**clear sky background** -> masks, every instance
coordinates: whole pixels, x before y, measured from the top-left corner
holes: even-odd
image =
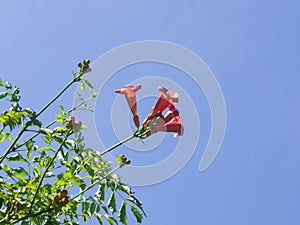
[[[182,84],[190,92],[201,115],[201,134],[197,148],[192,158],[182,170],[170,179],[161,183],[145,187],[134,188],[148,215],[143,224],[148,225],[179,224],[228,225],[300,225],[299,207],[300,203],[300,184],[299,180],[300,162],[300,142],[299,135],[300,119],[299,92],[300,12],[300,3],[295,0],[227,0],[159,1],[47,1],[29,0],[27,1],[2,1],[0,19],[0,78],[21,86],[23,95],[23,104],[38,110],[70,80],[72,69],[76,69],[77,62],[84,58],[95,60],[107,51],[119,45],[134,41],[154,39],[174,42],[190,49],[201,57],[213,71],[223,91],[227,109],[227,128],[225,138],[219,155],[209,169],[202,173],[198,173],[198,165],[208,139],[209,131],[209,109],[203,93],[188,85],[190,81],[183,78],[176,79],[171,74],[172,69],[147,64],[142,67],[129,67],[114,76],[104,89],[103,108],[114,98],[113,90],[137,78],[126,74],[156,75],[161,74]],[[171,152],[159,150],[148,153],[127,153],[141,165],[161,160]],[[73,99],[73,88],[59,102],[71,107]],[[107,127],[110,138],[105,139],[107,147],[117,140]],[[110,118],[105,109],[98,122]],[[54,108],[44,119],[56,111]],[[99,127],[100,136],[103,129]],[[172,146],[173,139],[169,139]]]

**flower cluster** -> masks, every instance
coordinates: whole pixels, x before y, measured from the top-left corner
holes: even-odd
[[[125,86],[120,89],[115,91],[117,93],[124,94],[133,115],[133,120],[137,128],[138,128],[134,135],[140,138],[145,138],[155,133],[160,132],[173,132],[175,137],[182,136],[184,132],[184,128],[181,122],[181,117],[179,112],[175,105],[178,101],[178,93],[172,92],[167,89],[163,87],[158,88],[160,95],[151,112],[144,121],[140,128],[140,123],[139,118],[137,114],[136,92],[141,89],[141,85],[134,86]],[[168,110],[163,116],[163,113],[167,108]]]

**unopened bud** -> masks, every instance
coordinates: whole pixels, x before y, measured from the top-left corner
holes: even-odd
[[[89,65],[90,64],[90,60],[85,60],[82,62],[86,65]]]
[[[68,192],[67,190],[62,190],[59,195],[61,199],[62,198],[63,198],[67,196]]]
[[[62,206],[66,205],[69,201],[67,197],[63,197],[65,198],[61,198],[63,199],[61,200]]]

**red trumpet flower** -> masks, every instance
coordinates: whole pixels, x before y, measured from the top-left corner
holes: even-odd
[[[175,116],[170,122],[166,123],[162,122],[164,123],[157,124],[157,126],[152,126],[151,129],[151,134],[158,132],[174,132],[174,137],[181,136],[183,135],[184,131],[184,127],[181,123],[181,118],[179,115],[178,120]]]
[[[174,118],[178,116],[179,116],[179,111],[173,106],[175,105],[169,105],[169,111],[165,114],[164,119],[165,123],[169,122],[170,121]]]
[[[137,85],[135,86],[124,86],[120,89],[119,90],[115,90],[115,93],[124,94],[126,98],[128,104],[130,108],[133,115],[133,120],[136,126],[139,127],[140,123],[139,118],[137,114],[136,96],[136,92],[141,89],[141,85]]]
[[[161,113],[169,106],[172,105],[172,106],[177,103],[178,103],[178,93],[172,92],[167,89],[163,87],[159,87],[158,90],[160,91],[160,95],[154,107],[153,107],[151,112],[143,123],[144,124],[145,124],[156,115],[156,114]]]

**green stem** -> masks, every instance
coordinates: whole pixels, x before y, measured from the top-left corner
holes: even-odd
[[[47,108],[63,94],[71,85],[79,80],[84,73],[85,72],[80,72],[78,76],[74,78],[73,79],[69,84],[68,84],[49,102],[40,110],[32,120],[33,120],[39,117]],[[12,150],[14,149],[17,142],[25,131],[28,125],[25,125],[20,132],[16,138],[9,147],[3,155],[0,160],[0,165],[3,161]]]
[[[107,153],[121,145],[130,140],[134,138],[136,136],[132,135],[130,136],[116,144],[100,153],[101,157],[102,156]]]
[[[25,131],[25,129],[23,128],[15,139],[10,146],[2,156],[0,160],[0,165],[3,161],[12,150],[19,139]]]
[[[35,118],[36,118],[42,114],[47,108],[61,96],[72,84],[80,80],[81,76],[85,73],[81,73],[70,82],[49,102],[37,113]]]
[[[36,191],[32,200],[30,204],[29,214],[30,214],[35,200],[37,196],[39,190],[42,184],[44,177],[45,179],[46,174],[54,161],[56,158],[59,152],[62,150],[63,146],[67,139],[69,135],[69,132],[68,132],[63,140],[55,153],[55,154],[44,171],[37,187]]]
[[[123,166],[125,165],[121,165],[120,163],[120,165],[116,167],[116,168],[112,170],[107,174],[99,180],[98,180],[90,185],[86,188],[71,198],[70,199],[69,201],[71,201],[76,198],[83,194],[84,193],[92,188],[96,185],[98,184],[105,179],[110,176]]]

